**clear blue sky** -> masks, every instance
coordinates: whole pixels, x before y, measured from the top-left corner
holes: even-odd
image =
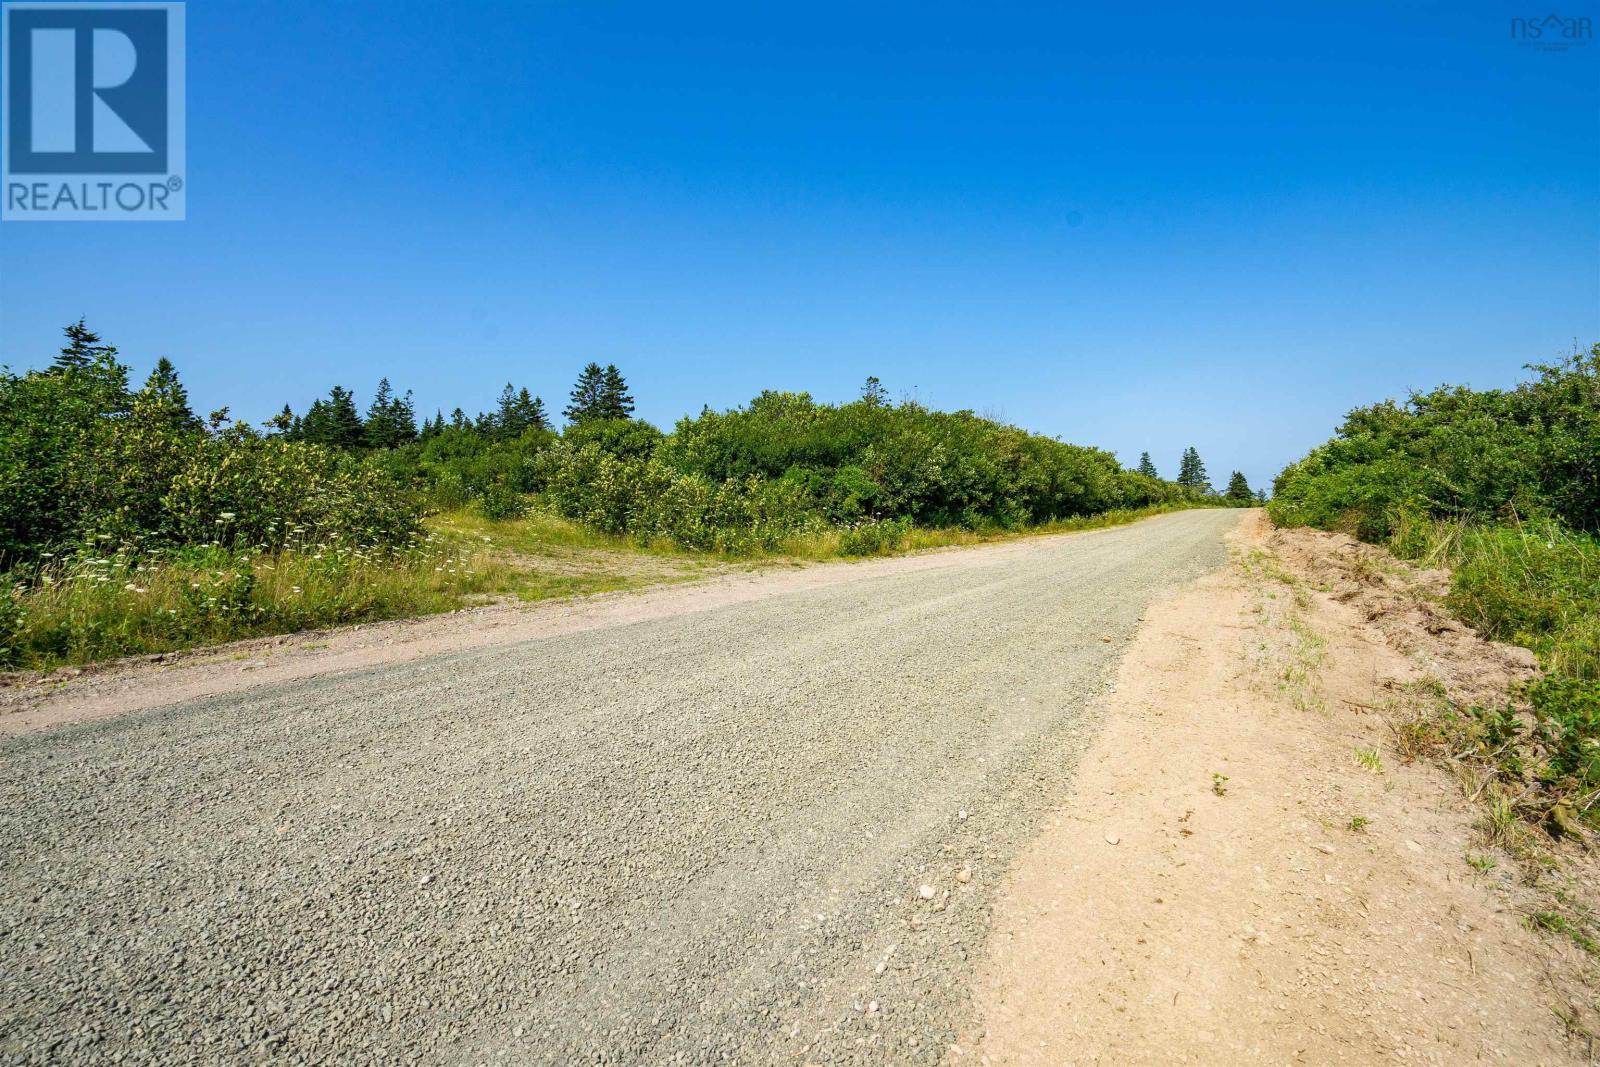
[[[1237,466],[1257,485],[1328,432],[1348,407],[1447,380],[1489,386],[1515,381],[1521,364],[1600,339],[1600,40],[1561,55],[1516,46],[1508,31],[1514,5],[1142,5],[572,4],[194,0],[188,5],[188,222],[0,225],[0,361],[21,369],[49,361],[64,323],[83,315],[143,373],[162,354],[175,360],[200,411],[226,404],[253,422],[342,382],[366,402],[379,375],[415,391],[421,410],[487,407],[508,378],[560,408],[581,363],[617,362],[652,422],[741,403],[768,386],[846,400],[868,374],[939,408],[967,407],[1135,460],[1147,448],[1169,477],[1185,444],[1197,445],[1217,482]]]

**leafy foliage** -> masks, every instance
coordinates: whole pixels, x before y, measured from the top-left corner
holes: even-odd
[[[1490,520],[1511,515],[1555,517],[1572,528],[1600,530],[1600,344],[1588,351],[1555,365],[1530,367],[1539,377],[1508,391],[1445,387],[1412,395],[1403,406],[1389,401],[1350,412],[1334,438],[1282,472],[1275,481],[1272,515],[1277,522],[1343,530],[1375,542],[1391,536],[1406,516]]]
[[[69,329],[69,345],[55,365],[42,372],[0,374],[0,561],[14,563],[80,544],[128,542],[149,548],[210,542],[277,545],[300,539],[395,546],[407,542],[417,529],[418,507],[378,466],[346,452],[314,444],[258,435],[245,425],[210,434],[194,419],[171,364],[162,365],[138,393],[127,391],[127,371],[110,346],[104,346],[80,325]]]
[[[1467,712],[1502,775],[1531,781],[1545,796],[1552,826],[1565,827],[1572,812],[1593,812],[1600,799],[1600,536],[1600,345],[1557,364],[1531,366],[1537,377],[1508,391],[1446,387],[1412,395],[1404,405],[1386,402],[1350,412],[1335,437],[1278,475],[1269,512],[1279,524],[1339,529],[1390,547],[1398,556],[1451,565],[1449,607],[1489,637],[1529,646],[1538,656],[1546,675],[1523,696],[1533,724],[1527,729],[1509,706]]]
[[[564,432],[555,433],[539,397],[508,382],[493,408],[472,418],[460,409],[417,422],[414,401],[382,378],[363,417],[353,392],[337,384],[300,416],[287,404],[260,432],[219,412],[196,418],[175,367],[163,358],[137,392],[117,354],[81,321],[67,328],[63,351],[47,370],[0,376],[0,658],[53,662],[356,618],[380,617],[412,604],[453,602],[467,579],[436,585],[417,555],[421,517],[429,509],[467,509],[489,521],[508,521],[536,509],[548,519],[572,519],[601,534],[724,554],[774,551],[804,543],[851,556],[896,551],[930,528],[973,533],[1126,518],[1133,511],[1206,502],[1206,490],[1162,481],[1145,456],[1144,472],[1123,469],[1112,454],[1032,434],[964,411],[940,413],[914,403],[895,404],[875,377],[851,404],[821,405],[804,393],[764,392],[745,407],[682,419],[669,435],[633,416],[634,400],[616,366],[586,365],[573,391]],[[417,598],[373,575],[349,579],[351,589],[384,587],[378,602],[353,605],[318,576],[324,559],[408,574]],[[290,600],[315,587],[328,593],[303,619]],[[305,579],[298,584],[263,577],[291,572]],[[161,595],[140,593],[148,579],[161,586]]]

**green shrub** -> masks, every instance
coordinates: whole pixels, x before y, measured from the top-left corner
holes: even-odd
[[[1534,367],[1539,377],[1508,392],[1445,388],[1413,395],[1405,406],[1387,403],[1351,412],[1335,437],[1280,473],[1268,514],[1279,524],[1339,529],[1388,547],[1398,556],[1452,569],[1447,603],[1453,612],[1486,636],[1533,649],[1546,673],[1525,695],[1534,729],[1526,730],[1512,705],[1463,711],[1480,753],[1500,774],[1537,784],[1553,824],[1564,830],[1571,813],[1590,812],[1600,789],[1600,537],[1600,349],[1599,345],[1559,365]]]
[[[844,529],[840,536],[839,551],[842,556],[853,557],[886,554],[900,547],[910,529],[909,520],[886,520],[865,523]]]
[[[503,521],[520,517],[528,509],[525,497],[514,489],[502,483],[493,483],[486,489],[478,502],[479,510],[484,517],[493,521]]]
[[[1549,755],[1540,777],[1548,784],[1577,791],[1581,804],[1600,793],[1600,680],[1557,675],[1544,678],[1530,688],[1529,694],[1540,738]]]
[[[1557,365],[1534,367],[1539,377],[1510,391],[1478,391],[1452,386],[1412,395],[1405,405],[1386,402],[1351,412],[1333,438],[1279,474],[1269,512],[1279,524],[1341,529],[1370,542],[1390,538],[1404,515],[1491,521],[1514,514],[1555,517],[1570,528],[1600,530],[1600,344]]]

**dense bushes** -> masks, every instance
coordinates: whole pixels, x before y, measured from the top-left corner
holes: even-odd
[[[1269,513],[1280,524],[1339,529],[1387,546],[1400,557],[1451,566],[1450,608],[1489,637],[1528,646],[1538,655],[1546,677],[1525,694],[1533,725],[1523,734],[1503,709],[1475,709],[1475,714],[1496,724],[1499,767],[1507,776],[1529,778],[1553,798],[1551,812],[1591,810],[1600,796],[1600,537],[1600,349],[1600,345],[1559,365],[1534,367],[1538,378],[1507,392],[1444,388],[1412,396],[1404,406],[1389,402],[1353,411],[1332,439],[1278,475]]]
[[[883,551],[909,526],[1009,529],[1107,510],[1201,498],[1198,493],[1122,468],[1110,453],[1043,438],[966,413],[938,413],[915,404],[889,405],[876,396],[840,406],[817,404],[806,394],[766,392],[744,408],[683,419],[667,437],[636,421],[608,420],[575,427],[534,461],[534,480],[557,512],[608,532],[669,539],[687,547],[728,551],[771,549],[794,534],[827,526],[843,527],[841,551],[851,555]]]
[[[48,371],[0,375],[0,562],[11,564],[36,559],[40,553],[87,543],[132,543],[149,550],[210,542],[277,547],[293,542],[325,542],[394,547],[408,542],[418,530],[419,506],[377,464],[340,450],[258,435],[244,426],[206,431],[189,412],[181,393],[164,393],[156,377],[136,394],[126,388],[127,372],[110,348],[96,344],[85,361],[62,361]]]
[[[1343,529],[1371,542],[1389,538],[1408,515],[1486,520],[1511,515],[1554,517],[1572,528],[1600,530],[1600,344],[1558,365],[1536,367],[1538,378],[1509,391],[1477,391],[1451,386],[1413,395],[1404,406],[1389,401],[1351,412],[1333,438],[1278,475],[1270,513],[1280,523]]]
[[[674,469],[718,481],[754,478],[785,481],[798,489],[811,510],[831,524],[895,518],[930,527],[1016,527],[1123,506],[1171,502],[1191,494],[1175,485],[1123,469],[1110,453],[1041,437],[964,412],[938,413],[911,402],[892,406],[873,396],[845,405],[818,405],[806,394],[766,392],[745,408],[682,420],[661,447],[660,458]]]
[[[552,430],[541,398],[507,383],[496,408],[471,418],[459,409],[417,422],[411,394],[398,395],[384,378],[363,418],[351,391],[336,385],[300,417],[287,405],[259,431],[218,411],[204,421],[193,414],[176,372],[164,359],[138,391],[116,353],[80,322],[67,330],[67,345],[47,370],[0,374],[0,662],[48,663],[402,613],[480,589],[485,561],[469,566],[419,535],[427,510],[472,508],[486,520],[511,521],[536,508],[607,534],[704,551],[881,554],[914,542],[919,529],[1008,530],[1128,509],[1216,502],[1194,449],[1186,452],[1184,484],[1161,480],[1147,456],[1140,471],[1124,470],[1112,454],[1031,434],[966,412],[937,413],[914,403],[891,404],[874,380],[857,402],[827,406],[802,393],[765,392],[744,408],[683,419],[669,435],[632,416],[633,400],[617,367],[586,366],[567,406],[565,431]],[[1242,475],[1230,501],[1249,502]]]
[[[1115,509],[1218,500],[1206,490],[1198,453],[1185,453],[1191,473],[1184,485],[1159,479],[1147,458],[1140,471],[1126,470],[1107,452],[1046,438],[964,412],[935,412],[914,403],[891,404],[874,380],[858,402],[818,405],[808,394],[765,392],[743,408],[682,419],[670,436],[630,416],[633,400],[617,368],[586,367],[567,409],[570,425],[559,435],[550,429],[541,399],[507,384],[496,409],[471,419],[459,410],[416,424],[412,400],[382,382],[364,420],[350,391],[336,385],[302,417],[286,406],[262,434],[217,412],[207,426],[193,415],[174,370],[164,361],[143,389],[133,392],[115,351],[80,324],[68,329],[68,345],[48,371],[0,375],[0,563],[28,562],[42,552],[107,541],[150,551],[191,544],[277,548],[293,543],[402,547],[416,534],[422,509],[475,505],[486,517],[505,519],[540,505],[605,532],[730,553],[772,549],[796,534],[837,526],[848,552],[882,551],[910,528],[1012,529]],[[1241,476],[1235,497],[1249,501]]]

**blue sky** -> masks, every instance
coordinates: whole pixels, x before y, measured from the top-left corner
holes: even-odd
[[[202,412],[223,404],[254,421],[344,383],[366,403],[380,374],[415,392],[421,409],[486,408],[508,378],[560,408],[581,363],[617,362],[651,421],[742,403],[763,388],[804,389],[828,401],[853,397],[867,374],[938,408],[971,408],[1135,460],[1147,448],[1170,477],[1183,446],[1197,445],[1217,482],[1238,467],[1257,485],[1328,432],[1348,407],[1444,381],[1509,385],[1521,366],[1600,339],[1600,40],[1563,54],[1518,47],[1508,33],[1513,7],[1495,4],[1181,6],[564,4],[197,0],[188,4],[188,221],[174,224],[0,224],[0,361],[21,369],[49,361],[64,323],[84,316],[143,373],[162,354],[175,360]]]

